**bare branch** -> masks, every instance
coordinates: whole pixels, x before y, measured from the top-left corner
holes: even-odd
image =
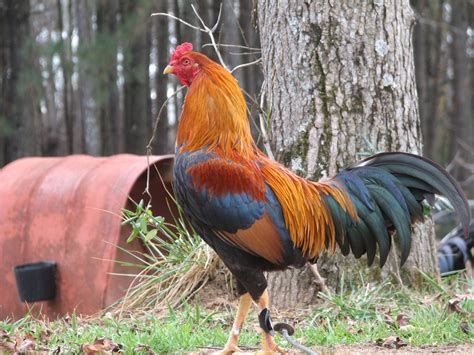
[[[474,156],[474,147],[470,145],[462,139],[458,138],[457,140],[457,144],[459,144],[459,146],[465,150],[465,152],[469,153],[470,155]]]
[[[241,89],[245,96],[251,101],[252,105],[252,107],[255,107],[258,113],[263,112],[263,111],[259,104],[254,97],[251,96],[248,92],[243,89]],[[249,120],[253,127],[259,132],[259,136],[257,138],[256,144],[258,145],[261,134],[260,128],[255,121],[256,120],[251,119]],[[248,117],[251,117],[251,110],[247,104],[247,109]]]
[[[151,16],[163,16],[171,18],[180,22],[189,27],[202,32],[207,32],[206,30],[199,27],[193,25],[171,14],[165,13],[152,13]]]
[[[199,14],[194,5],[195,4],[191,4],[191,9],[192,7],[193,11],[203,27],[203,29],[206,31],[204,32],[209,32],[211,30],[205,23],[202,18]]]
[[[249,93],[242,89],[242,91],[245,95],[255,106],[257,110],[259,119],[259,127],[252,119],[251,121],[259,132],[262,139],[265,150],[269,158],[275,160],[273,153],[271,149],[270,142],[266,129],[266,113],[263,108],[264,101],[264,92],[261,96],[260,103],[255,100]],[[250,112],[248,108],[247,109],[250,117]],[[263,86],[265,84],[262,84],[262,88]]]
[[[185,86],[181,86],[165,100],[161,107],[155,120],[154,129],[153,127],[152,135],[146,147],[147,155],[147,168],[146,187],[143,193],[148,195],[150,203],[151,203],[152,198],[151,194],[149,190],[150,174],[150,168],[149,159],[152,153],[152,145],[154,141],[156,133],[161,116],[164,109],[167,105],[169,101],[185,88]]]
[[[251,66],[257,64],[261,62],[261,58],[259,58],[256,60],[251,62],[245,63],[238,65],[231,70],[231,74],[232,73],[238,69],[245,67]]]
[[[222,1],[220,4],[219,10],[218,17],[215,24],[214,25],[211,30],[212,33],[214,33],[217,29],[219,23],[220,23],[222,12]]]
[[[204,30],[208,35],[214,48],[217,55],[220,63],[225,69],[229,70],[223,59],[221,54],[217,47],[217,46],[213,33],[217,27],[220,20],[222,8],[222,2],[220,5],[220,9],[218,17],[216,23],[212,29],[207,26],[204,22],[202,18],[197,11],[194,5],[192,4],[191,6],[196,16],[199,20],[203,26]]]
[[[219,42],[218,47],[222,47],[239,48],[248,50],[252,50],[256,52],[261,52],[261,49],[259,48],[250,47],[241,45],[225,44],[220,43]],[[205,47],[212,46],[212,43],[206,43],[202,45],[203,49]]]
[[[452,173],[452,171],[455,167],[456,165],[456,161],[460,153],[457,151],[455,155],[451,161],[447,164],[446,169],[447,172]]]
[[[274,160],[275,158],[271,149],[270,142],[267,132],[266,127],[266,118],[264,114],[265,112],[261,109],[259,113],[259,118],[260,128],[263,139],[263,143],[267,153],[268,157]],[[262,89],[262,92],[260,100],[260,107],[263,107],[265,100],[265,95]],[[263,82],[262,87],[263,88],[264,87],[264,83]]]
[[[257,52],[228,52],[228,54],[233,55],[243,56],[248,55],[254,55],[259,53]]]
[[[157,116],[155,120],[155,124],[153,130],[152,135],[146,147],[147,151],[152,149],[152,144],[154,140],[156,133],[156,132],[163,110],[167,105],[169,101],[185,88],[184,84],[183,86],[181,86],[166,99],[162,105]]]
[[[474,183],[474,175],[469,176],[468,178],[461,182],[460,183],[463,188],[467,188],[471,183]]]
[[[326,285],[325,279],[321,276],[317,268],[316,264],[309,264],[309,268],[313,274],[313,275],[315,278],[315,282],[319,287],[322,293],[323,293],[327,295],[331,295],[331,293],[327,286]]]

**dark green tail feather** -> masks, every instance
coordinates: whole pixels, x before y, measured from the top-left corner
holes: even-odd
[[[409,254],[411,246],[411,228],[410,230],[411,220],[407,210],[404,210],[391,195],[388,191],[381,187],[373,185],[368,188],[372,193],[377,203],[386,216],[392,221],[400,240],[401,254],[401,264],[404,264]]]
[[[369,266],[373,263],[378,244],[381,267],[386,261],[391,245],[391,237],[388,232],[388,228],[394,227],[400,240],[401,254],[401,265],[405,262],[409,254],[411,246],[411,224],[415,221],[423,219],[422,199],[432,197],[433,193],[445,195],[453,205],[460,217],[465,233],[467,233],[470,219],[470,212],[467,201],[459,186],[451,176],[439,165],[425,158],[407,153],[382,153],[368,158],[343,171],[335,177],[338,186],[342,186],[351,197],[360,219],[358,224],[348,216],[332,198],[327,198],[328,206],[332,213],[336,225],[336,230],[339,235],[336,239],[344,255],[351,251],[358,258],[366,252]]]
[[[364,165],[378,167],[391,172],[396,176],[399,174],[404,174],[423,181],[433,187],[435,193],[445,196],[451,203],[458,214],[464,231],[465,237],[468,237],[471,215],[467,199],[459,185],[445,169],[436,163],[426,158],[408,153],[381,153],[368,158],[357,164],[357,166]],[[407,169],[411,167],[415,169],[408,174]]]

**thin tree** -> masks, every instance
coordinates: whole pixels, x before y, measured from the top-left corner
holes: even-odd
[[[0,117],[0,157],[0,163],[5,163],[21,157],[40,153],[40,127],[37,119],[38,108],[37,101],[33,100],[35,88],[33,84],[26,80],[28,75],[31,82],[39,77],[32,62],[37,59],[32,56],[27,56],[32,52],[27,50],[30,33],[30,1],[1,0],[0,5],[0,29],[2,33],[0,39],[2,73]]]

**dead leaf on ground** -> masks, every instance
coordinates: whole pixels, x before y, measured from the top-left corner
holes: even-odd
[[[401,313],[397,315],[396,323],[397,321],[398,326],[402,327],[408,325],[410,318],[405,314]]]
[[[393,348],[398,349],[400,348],[408,345],[404,340],[397,336],[393,335],[391,336],[390,336],[385,339],[379,339],[376,341],[377,345],[382,346],[388,348]]]
[[[464,320],[460,322],[460,327],[462,331],[466,334],[471,334],[471,330],[469,325],[466,320]]]
[[[10,337],[9,333],[2,329],[0,329],[0,339],[5,338],[10,338]]]
[[[139,344],[134,348],[134,352],[141,353],[150,354],[154,354],[153,350],[152,349],[149,345],[141,344]]]
[[[409,324],[410,320],[410,318],[405,314],[401,313],[397,315],[396,322],[399,327],[399,329],[404,330],[408,330],[413,328],[414,327]]]
[[[466,298],[462,297],[465,295],[456,295],[456,296],[448,301],[448,303],[447,307],[449,312],[453,313],[466,314],[467,312],[461,308],[461,302],[465,300]]]
[[[51,330],[47,329],[40,331],[40,338],[42,343],[47,343],[50,339],[53,334],[53,332]]]
[[[21,340],[16,344],[15,348],[16,352],[21,353],[25,353],[32,350],[35,350],[35,342],[29,339],[24,339],[26,340]]]
[[[347,332],[351,334],[357,334],[357,330],[353,327],[352,326],[348,326],[347,328]]]
[[[394,323],[394,321],[391,315],[391,308],[386,309],[382,308],[377,309],[377,311],[379,311],[383,317],[386,324],[390,326],[392,326]]]
[[[433,296],[428,296],[424,298],[421,302],[424,305],[428,305],[428,306],[432,305],[434,301],[438,301],[442,298],[442,294],[440,293],[438,293]]]
[[[104,338],[100,338],[95,340],[94,344],[83,344],[81,348],[82,348],[82,351],[86,354],[92,354],[105,352],[112,353],[114,354],[119,352],[122,348],[122,344],[117,344],[108,339]]]
[[[0,351],[14,351],[15,349],[15,343],[13,341],[7,340],[8,341],[4,341],[0,342]]]

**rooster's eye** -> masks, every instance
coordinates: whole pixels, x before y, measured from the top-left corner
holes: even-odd
[[[183,65],[189,65],[190,64],[190,60],[189,59],[185,59],[182,61]]]

